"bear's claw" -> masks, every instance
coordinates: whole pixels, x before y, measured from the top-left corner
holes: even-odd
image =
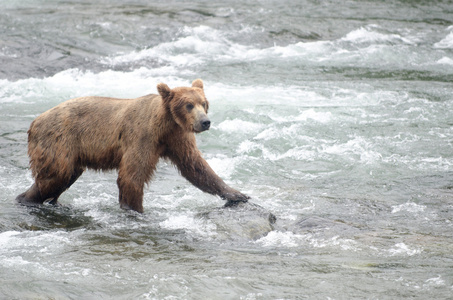
[[[231,200],[227,201],[224,207],[235,207],[242,203],[246,203],[249,201],[247,200],[240,200],[236,201]]]

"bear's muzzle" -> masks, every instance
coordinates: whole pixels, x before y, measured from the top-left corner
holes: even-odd
[[[198,133],[204,131],[208,130],[210,128],[211,122],[204,110],[200,108],[201,109],[197,109],[195,113],[196,115],[195,121],[193,127],[194,131]]]
[[[198,133],[209,129],[210,127],[211,121],[205,116],[201,118],[200,118],[198,122],[195,123],[194,127],[194,131]]]
[[[210,128],[210,124],[211,124],[210,120],[206,118],[206,119],[200,121],[202,129],[204,130],[208,130]]]

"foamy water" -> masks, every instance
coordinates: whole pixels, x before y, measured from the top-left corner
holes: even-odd
[[[272,2],[215,4],[210,2],[153,4],[112,2],[100,4],[73,1],[57,5],[43,1],[39,4],[0,3],[0,36],[0,191],[0,299],[105,299],[393,299],[409,297],[419,299],[448,299],[453,291],[452,260],[453,91],[451,5],[443,3],[371,3],[301,2],[279,5]],[[271,231],[254,239],[240,228],[240,219],[218,220],[203,216],[223,205],[223,200],[199,191],[182,178],[170,163],[161,160],[155,177],[145,191],[144,214],[125,212],[119,208],[115,173],[86,172],[59,200],[65,207],[24,208],[14,204],[14,198],[33,183],[28,166],[26,132],[32,120],[42,112],[70,98],[92,95],[132,98],[155,92],[157,83],[166,82],[170,87],[187,86],[194,78],[202,78],[210,105],[211,130],[197,135],[198,146],[209,164],[226,182],[252,197],[251,201],[272,212],[278,218]]]

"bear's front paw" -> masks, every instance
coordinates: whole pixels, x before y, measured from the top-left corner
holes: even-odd
[[[238,205],[240,203],[242,203],[247,202],[250,197],[237,191],[232,192],[226,193],[220,197],[223,197],[221,198],[227,200],[227,202],[225,205],[225,207],[230,207]]]
[[[239,205],[243,203],[247,203],[247,200],[243,201],[227,201],[224,206],[225,207],[237,207]]]

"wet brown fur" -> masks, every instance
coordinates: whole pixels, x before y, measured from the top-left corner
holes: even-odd
[[[159,95],[149,95],[134,99],[122,99],[99,97],[85,97],[69,100],[43,113],[33,121],[28,132],[28,154],[30,158],[30,165],[35,183],[25,192],[17,197],[17,201],[24,204],[41,204],[47,201],[56,204],[59,196],[74,183],[87,168],[97,170],[118,170],[119,203],[122,208],[143,212],[143,185],[151,180],[158,161],[161,157],[170,159],[184,177],[197,187],[210,194],[218,195],[230,203],[246,201],[249,197],[231,188],[220,179],[202,157],[197,147],[194,133],[203,131],[202,122],[207,120],[208,102],[204,94],[202,81],[198,79],[192,83],[192,87],[182,87],[171,89],[161,82],[157,87]]]

